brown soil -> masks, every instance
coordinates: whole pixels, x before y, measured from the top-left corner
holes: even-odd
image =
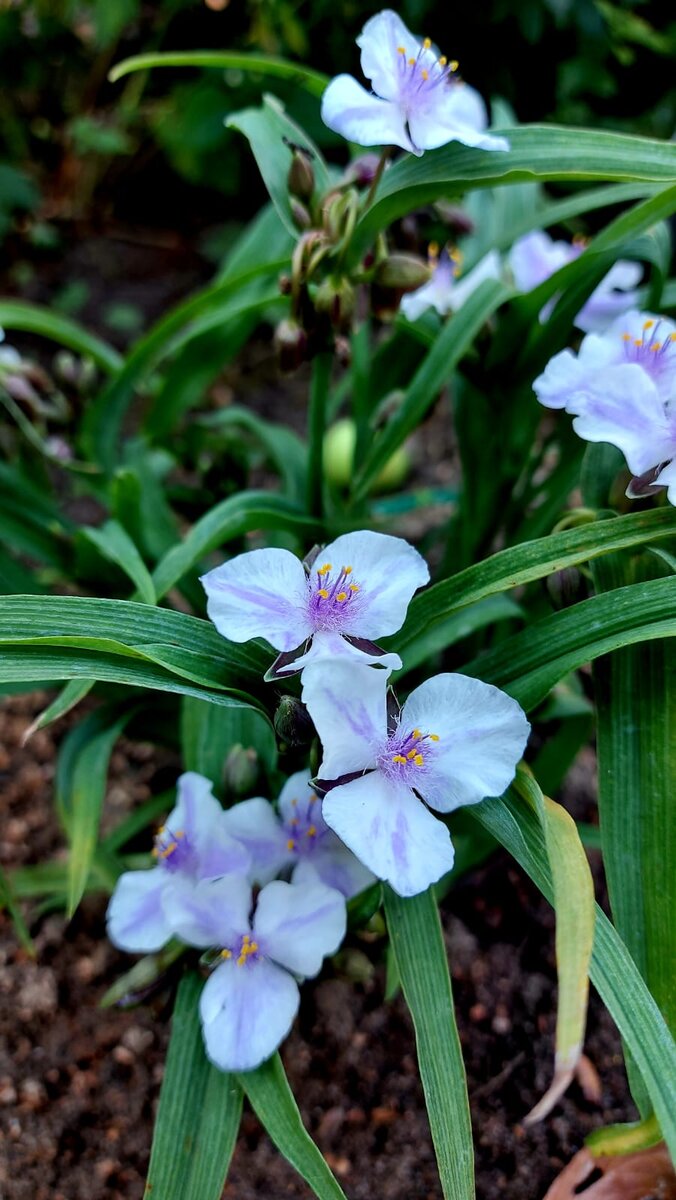
[[[129,1012],[96,1007],[105,988],[131,963],[104,940],[105,898],[90,897],[69,926],[59,913],[31,917],[38,961],[18,948],[10,919],[0,916],[0,1196],[5,1200],[141,1200],[168,1035],[168,1009],[164,1002]],[[480,1200],[540,1200],[554,1177],[594,1126],[635,1117],[626,1084],[617,1032],[597,998],[592,998],[586,1052],[600,1078],[601,1102],[590,1102],[576,1083],[548,1120],[531,1130],[520,1123],[551,1080],[555,1003],[554,930],[552,911],[506,855],[497,854],[490,863],[466,876],[445,901],[443,914],[472,1107]],[[306,985],[299,1019],[283,1050],[285,1065],[308,1128],[352,1200],[441,1200],[417,1070],[411,1024],[401,997],[384,1005],[383,944],[355,941],[338,970],[330,965],[318,983]],[[46,698],[34,695],[9,697],[0,709],[2,814],[0,860],[5,868],[53,857],[64,849],[51,801],[55,746],[66,724],[37,734],[22,752],[19,738]],[[311,1193],[271,1145],[252,1113],[246,1112],[224,1196],[245,1200],[303,1199]],[[112,762],[107,811],[111,824],[163,781],[172,762],[143,746],[122,743]],[[590,770],[578,769],[572,781],[578,807],[589,784]]]

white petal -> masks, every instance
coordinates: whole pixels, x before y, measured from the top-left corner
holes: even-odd
[[[375,757],[387,738],[387,672],[358,663],[352,664],[340,660],[330,666],[325,664],[310,664],[302,673],[302,698],[307,707],[323,745],[323,760],[319,770],[320,778],[333,779],[343,774],[364,769],[375,765]]]
[[[569,349],[565,349],[552,358],[541,375],[534,380],[533,388],[540,403],[553,409],[565,409],[571,400],[582,387],[595,377],[595,372],[590,372],[582,361]]]
[[[425,765],[420,771],[419,791],[430,806],[440,811],[449,812],[460,805],[474,803],[488,796],[499,796],[512,780],[527,741],[530,726],[517,702],[500,690],[479,680],[458,674],[440,674],[429,679],[411,693],[402,710],[401,730],[419,729],[424,733],[435,733],[440,740],[424,751]]]
[[[172,929],[165,915],[162,903],[162,896],[167,874],[158,867],[147,871],[133,871],[122,874],[118,880],[109,904],[107,914],[107,933],[111,942],[119,948],[131,953],[148,953],[158,950],[167,943],[172,935]]]
[[[277,802],[280,817],[284,822],[288,822],[296,816],[296,808],[306,809],[314,793],[310,786],[311,772],[307,769],[296,772],[289,777],[283,787]]]
[[[451,295],[451,308],[454,312],[459,310],[469,297],[483,281],[490,279],[500,280],[502,273],[500,256],[497,251],[492,250],[483,257],[468,274],[456,280]]]
[[[263,959],[238,967],[232,959],[219,965],[206,982],[200,998],[200,1013],[207,1057],[223,1071],[247,1071],[253,1069],[269,1058],[289,1032],[297,1011],[300,997],[297,984],[289,973]]]
[[[292,651],[310,635],[312,628],[308,613],[309,590],[302,563],[288,551],[276,548],[255,550],[239,555],[206,574],[201,580],[207,594],[207,613],[219,632],[231,641],[242,642],[258,637],[263,638],[279,651]]]
[[[224,813],[226,827],[230,835],[245,847],[252,861],[247,875],[252,882],[263,885],[276,876],[285,864],[293,859],[287,848],[287,836],[269,801],[256,797],[238,803]]]
[[[218,879],[206,879],[195,882],[178,875],[171,879],[165,890],[163,898],[164,910],[173,933],[188,944],[199,947],[226,946],[237,936],[249,928],[249,916],[251,908],[251,889],[246,879],[240,876],[224,876]]]
[[[256,939],[265,955],[298,976],[311,977],[318,973],[326,956],[335,952],[343,939],[346,927],[346,909],[343,894],[321,883],[293,885],[282,881],[273,881],[266,886],[259,895],[253,923]]]
[[[655,384],[638,364],[627,363],[607,369],[595,388],[577,396],[568,409],[576,414],[573,426],[580,437],[593,442],[610,442],[622,451],[633,474],[638,476],[676,453],[676,431],[672,430]]]
[[[292,884],[320,882],[338,891],[348,900],[375,882],[375,877],[332,832],[310,857],[300,858],[292,874]]]
[[[518,290],[524,292],[530,291],[546,280],[553,274],[578,256],[577,248],[563,241],[555,241],[543,230],[533,230],[516,241],[511,249],[508,261]]]
[[[352,77],[344,74],[337,77],[330,82],[322,97],[321,113],[322,119],[327,126],[347,139],[363,146],[396,145],[406,150],[416,151],[406,131],[404,117],[398,105],[369,93]]]
[[[188,873],[195,878],[212,878],[232,872],[246,872],[249,866],[249,855],[242,845],[228,834],[225,813],[220,803],[213,795],[211,782],[203,776],[195,772],[186,772],[177,780],[177,804],[167,819],[166,829],[175,835],[181,834],[195,851],[196,859],[189,864]]]
[[[451,295],[452,287],[443,287],[437,279],[436,271],[431,280],[416,290],[403,296],[400,305],[400,310],[407,319],[412,322],[418,319],[428,308],[433,308],[442,316],[446,316],[451,309]]]
[[[405,539],[365,530],[343,535],[324,548],[321,555],[337,566],[352,565],[351,578],[360,590],[356,598],[358,602],[350,612],[350,623],[342,632],[373,640],[394,633],[400,629],[404,621],[407,609],[414,592],[429,581],[429,570],[424,559]]]
[[[309,664],[334,663],[338,658],[367,665],[374,665],[388,674],[402,667],[401,657],[393,653],[384,653],[376,654],[353,644],[339,633],[328,631],[320,631],[314,634],[309,648],[306,653],[293,660],[293,663],[279,669],[280,675],[304,670]]]
[[[392,784],[377,770],[368,775],[332,789],[323,802],[324,818],[361,862],[379,878],[387,880],[399,895],[408,896],[420,893],[452,868],[454,855],[449,833],[443,823],[433,816],[408,787]]]
[[[576,326],[586,332],[591,331],[603,332],[608,329],[617,318],[635,307],[639,293],[635,290],[642,277],[643,272],[641,264],[620,260],[614,265],[592,293],[575,320]]]
[[[408,29],[397,13],[391,10],[384,10],[369,19],[356,41],[361,50],[361,67],[364,75],[371,83],[375,94],[387,100],[396,100],[399,94],[400,64],[399,47],[405,50],[404,58],[417,57],[420,47],[420,42]]]
[[[418,111],[410,111],[408,124],[412,143],[421,150],[434,149],[454,140],[469,146],[487,150],[500,151],[509,151],[509,142],[506,138],[486,133],[487,119],[485,106],[478,92],[464,83],[454,82],[447,87],[438,89],[433,103],[425,103]]]

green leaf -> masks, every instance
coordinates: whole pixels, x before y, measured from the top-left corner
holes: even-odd
[[[197,771],[212,781],[218,795],[221,789],[224,763],[231,748],[236,745],[254,749],[259,756],[268,772],[274,769],[277,756],[276,740],[272,724],[259,710],[245,707],[235,708],[218,707],[186,696],[181,705],[181,742],[183,761],[186,770]]]
[[[312,1189],[319,1200],[346,1200],[345,1195],[315,1144],[305,1129],[296,1103],[288,1083],[280,1057],[277,1053],[255,1070],[240,1074],[237,1078],[257,1116],[275,1145]]]
[[[269,460],[281,477],[286,495],[292,502],[304,499],[307,467],[307,450],[305,444],[294,431],[283,425],[261,418],[241,407],[234,405],[215,413],[198,418],[197,427],[218,431],[232,427],[248,432],[259,442]]]
[[[601,909],[596,905],[596,921],[590,976],[629,1048],[641,1073],[672,1156],[676,1154],[676,1047],[662,1016],[624,943]],[[531,808],[512,790],[503,798],[486,800],[467,810],[469,816],[490,832],[515,858],[549,900],[553,898],[552,882],[543,829]]]
[[[119,371],[122,365],[122,356],[112,347],[90,333],[75,322],[48,309],[22,301],[8,300],[0,300],[0,327],[10,330],[32,333],[45,337],[81,355],[90,357],[98,367],[108,373]]]
[[[403,667],[402,674],[419,666],[427,661],[434,655],[485,627],[506,620],[523,620],[524,614],[523,610],[514,600],[503,594],[497,594],[466,606],[431,626],[427,632],[420,635],[408,643],[403,658]]]
[[[54,699],[33,722],[23,736],[21,744],[25,745],[31,736],[36,732],[65,715],[75,707],[91,690],[94,685],[95,680],[70,680]]]
[[[132,581],[137,589],[143,603],[154,605],[156,601],[155,590],[151,576],[136,546],[122,526],[116,520],[109,520],[98,528],[83,526],[80,531],[100,552],[105,558],[119,566]]]
[[[287,80],[316,96],[321,96],[329,81],[327,76],[302,64],[272,56],[225,51],[185,51],[148,53],[127,58],[116,64],[109,73],[109,80],[114,83],[129,73],[157,67],[181,67],[244,70],[248,76],[256,74],[274,76]]]
[[[565,1092],[573,1079],[582,1050],[588,1005],[588,974],[594,936],[595,914],[594,887],[588,861],[574,821],[562,807],[543,795],[535,780],[529,772],[522,770],[517,773],[515,789],[537,815],[543,829],[553,888],[553,901],[556,914],[556,956],[558,980],[558,997],[554,1078],[550,1087],[526,1118],[527,1123],[533,1123],[546,1117]]]
[[[495,186],[531,180],[626,182],[642,181],[669,184],[676,181],[676,146],[667,142],[602,131],[547,126],[529,125],[504,129],[512,147],[506,152],[482,151],[452,143],[419,159],[407,155],[384,173],[373,204],[365,212],[358,223],[350,247],[350,263],[358,262],[380,231],[411,211],[424,207],[440,199],[448,199],[470,188]]]
[[[414,1024],[420,1072],[443,1193],[446,1200],[474,1200],[473,1149],[470,1116],[463,1059],[455,1019],[450,977],[437,906],[432,890],[404,900],[386,886],[384,892],[386,921],[402,987]]]
[[[5,908],[12,919],[20,944],[33,959],[36,955],[35,948],[23,915],[15,897],[12,884],[0,866],[0,911]]]
[[[203,1048],[198,1006],[203,982],[194,971],[183,976],[179,986],[172,1021],[172,1029],[153,1140],[149,1170],[144,1194],[145,1200],[220,1200],[237,1135],[241,1114],[242,1094],[235,1078],[220,1071],[208,1062]]]

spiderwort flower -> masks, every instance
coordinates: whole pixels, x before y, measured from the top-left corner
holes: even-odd
[[[534,230],[517,240],[511,250],[508,259],[517,289],[524,292],[532,290],[560,269],[580,256],[586,247],[585,239],[575,238],[573,242],[555,241],[544,231]],[[591,294],[575,319],[575,325],[584,332],[602,332],[608,328],[617,316],[629,310],[636,304],[637,294],[635,290],[641,279],[643,268],[637,263],[619,259]],[[553,297],[543,308],[539,315],[541,322],[547,321],[558,297]]]
[[[676,504],[676,324],[669,319],[634,310],[617,319],[605,334],[590,333],[583,340],[577,355],[567,349],[554,356],[533,386],[539,401],[549,408],[563,408],[575,417],[572,425],[581,437],[592,442],[609,442],[621,450],[634,477],[626,493],[635,498],[653,487],[667,487],[669,503]]]
[[[202,931],[209,944],[221,947],[220,962],[208,979],[200,999],[200,1012],[207,1055],[216,1066],[225,1071],[248,1071],[269,1057],[288,1033],[297,1011],[300,997],[297,980],[317,975],[325,957],[335,952],[344,937],[346,925],[345,900],[340,893],[320,883],[294,885],[281,881],[270,882],[259,894],[254,916],[251,921],[252,891],[243,879],[231,878],[202,883],[199,888]]]
[[[372,883],[374,877],[328,827],[322,816],[322,803],[310,786],[310,771],[305,770],[293,774],[284,785],[278,800],[279,817],[268,800],[256,797],[236,804],[226,815],[228,831],[247,848],[251,857],[250,879],[262,885],[286,868],[293,867],[293,882],[309,882],[318,880],[337,890],[348,899]]]
[[[518,703],[493,686],[459,674],[441,674],[427,680],[411,693],[393,727],[387,724],[387,682],[380,672],[336,662],[328,672],[321,664],[312,664],[303,672],[303,696],[322,741],[324,756],[319,772],[322,782],[333,781],[323,800],[323,819],[377,877],[387,880],[402,897],[419,893],[452,868],[454,854],[448,830],[428,809],[445,813],[502,792],[509,784],[527,740],[529,725]]]
[[[414,321],[427,309],[433,306],[442,318],[457,311],[485,279],[499,279],[501,275],[500,257],[496,251],[489,251],[464,278],[459,279],[461,256],[460,251],[444,248],[439,256],[436,244],[431,243],[429,249],[429,263],[433,273],[431,280],[420,288],[402,298],[401,311],[408,320]]]
[[[174,935],[180,935],[175,918],[176,910],[189,905],[194,891],[199,882],[235,872],[245,876],[250,866],[249,852],[230,835],[226,827],[225,812],[212,794],[210,781],[196,773],[187,771],[177,782],[178,802],[164,825],[158,830],[153,851],[157,864],[153,869],[127,872],[120,876],[108,906],[107,927],[109,939],[121,949],[134,953],[146,953],[158,950]]]
[[[367,530],[340,536],[324,548],[309,573],[291,552],[278,548],[258,549],[237,556],[201,578],[208,598],[207,612],[220,634],[238,643],[260,636],[285,655],[302,647],[301,655],[292,661],[276,661],[272,673],[298,671],[313,659],[349,657],[357,661],[376,662],[389,670],[402,665],[397,654],[382,654],[376,646],[358,644],[396,632],[403,623],[409,603],[415,591],[429,580],[429,571],[422,557],[405,540]]]
[[[351,141],[363,146],[396,145],[419,156],[427,149],[434,149],[455,140],[470,146],[490,150],[508,150],[507,139],[486,134],[486,111],[478,93],[453,77],[459,65],[435,54],[429,37],[419,42],[393,10],[384,10],[368,20],[357,40],[361,53],[361,64],[364,75],[371,81],[373,93],[369,92],[350,76],[343,73],[330,82],[322,97],[322,118],[327,126]]]

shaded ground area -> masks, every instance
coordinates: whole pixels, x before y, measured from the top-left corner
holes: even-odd
[[[112,948],[104,938],[105,898],[89,897],[70,926],[58,912],[32,920],[38,962],[18,949],[9,918],[0,916],[0,1192],[4,1200],[141,1200],[168,1034],[168,997],[160,997],[152,1007],[123,1012],[96,1007],[104,990],[132,961]],[[592,998],[586,1053],[601,1077],[601,1103],[590,1102],[576,1083],[546,1123],[526,1131],[519,1122],[551,1081],[555,996],[552,911],[506,855],[498,854],[490,863],[468,875],[444,901],[444,920],[472,1106],[479,1200],[540,1200],[552,1179],[594,1126],[635,1116],[627,1091],[617,1032],[598,1000]],[[384,943],[355,940],[340,969],[305,987],[299,1020],[282,1053],[305,1122],[352,1200],[441,1200],[417,1070],[411,1024],[401,997],[384,1006]],[[53,810],[53,754],[65,724],[37,734],[23,752],[20,735],[44,705],[45,695],[9,697],[0,707],[0,861],[5,868],[52,857],[64,848]],[[252,1113],[246,1113],[224,1196],[239,1200],[305,1200],[312,1194],[274,1150]],[[172,762],[144,745],[123,743],[112,759],[107,811],[113,823],[165,781]],[[589,761],[571,778],[572,808],[588,808]]]

